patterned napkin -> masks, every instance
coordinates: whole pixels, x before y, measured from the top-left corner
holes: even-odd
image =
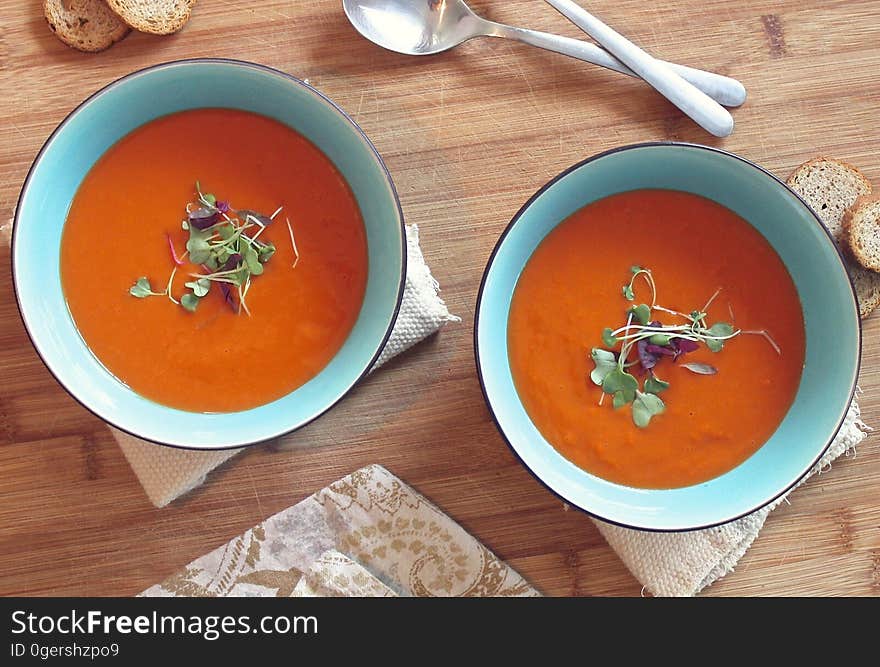
[[[408,596],[431,597],[535,596],[540,595],[522,577],[426,499],[381,466],[370,465],[334,483],[189,564],[183,570],[140,594],[147,597],[192,596]]]
[[[204,483],[207,474],[243,450],[235,449],[212,451],[187,450],[154,445],[111,427],[113,434],[151,501],[156,507],[162,507],[181,495]],[[402,305],[390,337],[373,369],[377,368],[393,357],[435,332],[447,322],[460,321],[458,317],[451,315],[439,294],[439,285],[431,274],[420,249],[418,226],[412,225],[406,227],[407,245],[407,275]]]
[[[692,596],[730,572],[758,535],[768,514],[787,498],[787,494],[775,502],[741,519],[713,528],[699,531],[672,533],[651,533],[624,528],[594,520],[597,527],[634,576],[644,585],[645,590],[657,596]],[[801,483],[814,474],[820,474],[829,468],[832,461],[842,454],[851,452],[866,437],[868,428],[861,420],[858,403],[853,401],[841,429],[826,453]]]

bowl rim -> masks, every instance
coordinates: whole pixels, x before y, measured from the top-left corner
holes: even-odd
[[[43,143],[29,167],[17,199],[13,220],[10,248],[10,264],[17,311],[29,340],[39,358],[59,385],[78,403],[105,423],[129,435],[148,442],[177,449],[210,452],[250,447],[285,436],[313,422],[328,412],[347,396],[371,371],[389,340],[401,308],[405,289],[408,259],[405,221],[398,193],[388,168],[376,147],[355,120],[329,97],[303,80],[276,68],[243,59],[215,57],[197,57],[166,61],[135,70],[115,79],[89,95],[68,112]],[[58,134],[85,108],[98,98],[131,80],[157,71],[183,66],[191,66],[209,64],[243,68],[272,75],[304,89],[324,102],[356,131],[373,155],[392,195],[401,238],[401,269],[398,281],[396,300],[383,334],[365,367],[359,370],[354,378],[333,401],[315,414],[290,426],[284,426],[269,435],[244,442],[211,447],[204,447],[178,442],[168,442],[135,432],[117,422],[113,414],[103,414],[80,399],[74,391],[62,381],[43,353],[25,318],[19,291],[15,257],[16,240],[22,201],[29,187],[34,171]],[[231,414],[246,414],[256,408],[250,408]],[[156,403],[165,409],[174,408]],[[185,434],[180,438],[185,441]]]
[[[798,485],[825,455],[843,425],[856,392],[862,356],[862,341],[863,333],[857,295],[842,252],[831,233],[814,210],[804,199],[781,179],[754,162],[737,154],[716,147],[688,142],[672,141],[646,141],[618,146],[592,155],[566,168],[544,184],[518,209],[499,237],[490,255],[482,275],[475,306],[473,339],[476,370],[482,394],[492,420],[504,441],[525,469],[548,490],[566,503],[572,505],[592,517],[616,526],[642,531],[658,533],[688,532],[716,527],[745,517],[769,505],[782,497]],[[486,387],[480,355],[479,337],[481,308],[487,280],[497,255],[508,235],[528,208],[553,185],[571,173],[599,159],[625,151],[658,147],[678,147],[709,152],[734,159],[770,178],[799,201],[811,215],[813,220],[825,234],[827,240],[835,251],[835,256],[848,280],[857,322],[857,346],[855,371],[852,378],[847,403],[837,423],[818,455],[797,477],[772,496],[751,508],[736,515],[701,525],[661,528],[627,523],[623,521],[609,518],[586,508],[558,492],[540,477],[523,459],[502,427]]]

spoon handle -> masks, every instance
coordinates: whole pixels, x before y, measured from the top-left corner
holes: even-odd
[[[492,26],[484,32],[488,36],[508,38],[607,68],[629,76],[639,78],[637,74],[616,58],[603,49],[590,42],[528,29],[519,28],[487,21]],[[726,107],[739,107],[746,100],[746,90],[738,80],[718,74],[681,65],[661,61],[672,69],[680,76]]]
[[[635,72],[708,132],[719,137],[729,136],[735,127],[731,114],[701,91],[685,80],[666,65],[658,61],[571,0],[545,0],[552,6],[574,23]]]

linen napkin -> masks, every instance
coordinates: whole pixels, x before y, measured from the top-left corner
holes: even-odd
[[[147,442],[111,427],[111,431],[125,456],[141,483],[150,501],[157,507],[163,507],[176,498],[204,483],[208,473],[240,452],[243,448],[213,451],[188,450],[166,447]],[[402,304],[391,334],[375,365],[374,370],[389,360],[435,332],[447,322],[460,321],[458,317],[451,315],[439,294],[439,286],[424,260],[419,243],[419,231],[417,225],[410,225],[406,227],[407,247],[407,273]]]
[[[538,592],[517,573],[429,501],[381,466],[369,465],[341,479],[196,560],[161,583],[148,588],[139,595],[147,597],[200,596],[413,596],[426,597],[539,596]]]
[[[629,529],[593,520],[599,530],[630,571],[643,585],[645,590],[656,596],[692,596],[730,572],[755,540],[769,513],[787,498],[788,494],[769,505],[738,520],[713,528],[698,531],[671,533],[653,533]],[[848,411],[843,425],[826,453],[801,483],[813,475],[821,473],[829,468],[832,461],[842,454],[851,452],[866,437],[868,428],[861,419],[858,403],[854,400]]]

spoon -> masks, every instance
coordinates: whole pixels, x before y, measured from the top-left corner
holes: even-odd
[[[551,5],[629,67],[671,102],[708,132],[718,137],[730,136],[734,127],[734,121],[730,113],[703,92],[684,79],[668,66],[658,61],[571,0],[545,0]]]
[[[505,25],[487,20],[475,14],[463,0],[343,0],[343,8],[349,20],[358,32],[367,39],[387,49],[407,55],[431,55],[445,51],[475,37],[484,36],[509,38],[588,62],[634,77],[638,76],[634,71],[603,49],[589,42]],[[740,81],[717,74],[671,63],[663,63],[679,75],[720,103],[733,108],[745,102],[746,92]]]

